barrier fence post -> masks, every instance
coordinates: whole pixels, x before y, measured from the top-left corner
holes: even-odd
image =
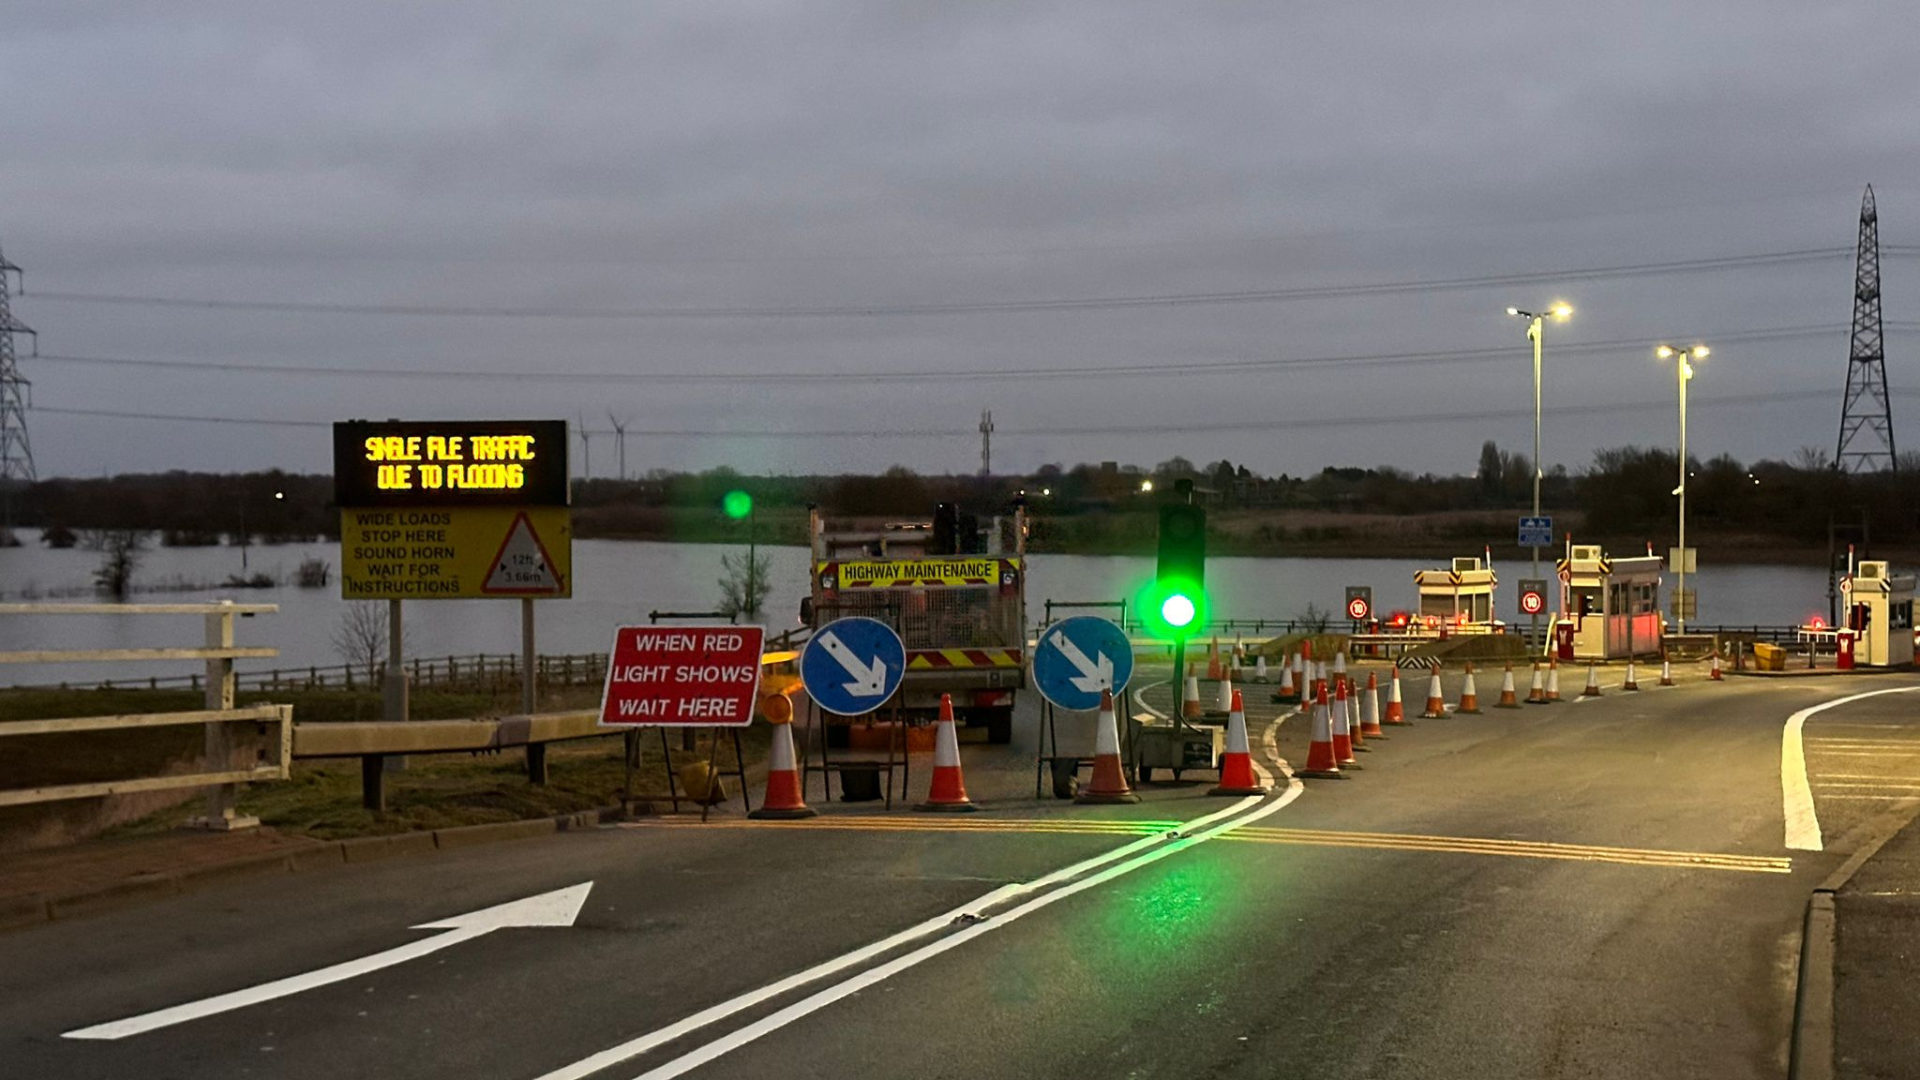
[[[237,815],[234,808],[238,790],[237,783],[215,785],[208,793],[205,816],[193,822],[200,828],[222,831],[258,826],[257,818]],[[235,703],[235,681],[233,659],[230,655],[206,659],[204,707],[209,710],[232,710]],[[233,753],[227,724],[216,721],[205,726],[204,749],[208,769],[223,772],[232,770]],[[207,612],[204,618],[205,644],[208,649],[231,649],[233,645],[233,611]],[[232,601],[222,601],[229,608]]]

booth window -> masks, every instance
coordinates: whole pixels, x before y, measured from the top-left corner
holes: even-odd
[[[1913,628],[1913,601],[1909,600],[1890,606],[1890,628],[1896,630],[1907,630]]]

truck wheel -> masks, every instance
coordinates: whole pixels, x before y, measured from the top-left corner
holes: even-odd
[[[1135,772],[1134,783],[1137,785],[1143,785],[1150,781],[1152,769],[1148,766],[1140,765],[1135,767]]]
[[[1009,707],[982,711],[988,733],[988,742],[992,744],[1010,744],[1012,740],[1012,732],[1013,710]]]

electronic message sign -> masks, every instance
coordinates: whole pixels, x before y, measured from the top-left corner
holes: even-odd
[[[454,506],[564,506],[569,503],[567,427],[565,421],[355,421],[334,424],[335,503],[342,508]]]

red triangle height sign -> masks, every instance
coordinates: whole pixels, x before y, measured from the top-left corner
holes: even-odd
[[[516,514],[480,590],[484,595],[549,596],[560,594],[563,590],[559,575],[526,512]]]

